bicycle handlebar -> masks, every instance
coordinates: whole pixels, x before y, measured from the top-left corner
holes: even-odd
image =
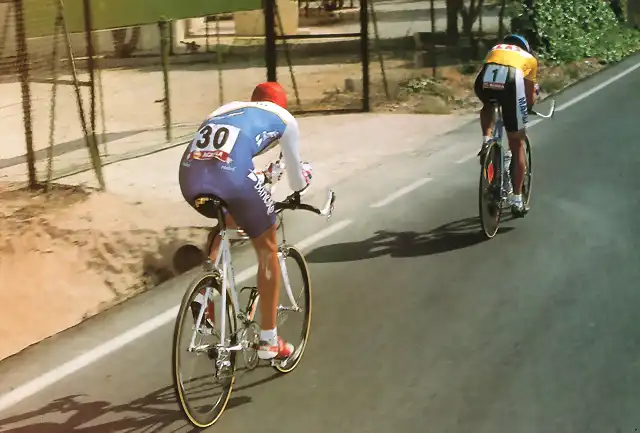
[[[551,118],[554,114],[556,106],[556,101],[554,98],[551,103],[551,107],[550,110],[548,114],[543,114],[536,111],[535,109],[531,108],[529,112],[532,114],[545,118]]]
[[[321,209],[308,204],[301,203],[300,198],[301,194],[297,191],[290,195],[282,201],[275,203],[275,209],[277,214],[285,210],[306,210],[330,218],[334,209],[335,195],[334,190],[328,190],[328,198],[325,206]]]

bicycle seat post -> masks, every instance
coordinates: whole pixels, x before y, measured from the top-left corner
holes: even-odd
[[[227,229],[226,224],[226,220],[224,214],[222,205],[219,202],[217,205],[217,213],[218,225],[220,233],[221,233]]]

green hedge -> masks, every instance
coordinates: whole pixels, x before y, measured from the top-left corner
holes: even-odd
[[[533,3],[535,26],[542,53],[541,57],[555,61],[573,61],[588,57],[594,57],[606,62],[620,61],[623,57],[640,50],[640,32],[630,29],[623,24],[619,23],[608,2],[603,0],[535,0]]]

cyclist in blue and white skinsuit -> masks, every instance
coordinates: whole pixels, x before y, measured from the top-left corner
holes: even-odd
[[[258,290],[261,297],[261,330],[258,354],[261,359],[288,358],[295,349],[276,334],[276,309],[278,304],[279,264],[277,255],[276,220],[273,199],[254,169],[253,158],[269,150],[279,141],[283,154],[287,177],[291,188],[296,192],[307,188],[311,178],[311,165],[300,162],[299,149],[299,131],[296,119],[287,111],[286,95],[280,84],[269,82],[258,85],[255,89],[250,102],[231,102],[212,112],[204,121],[194,139],[188,146],[182,157],[179,172],[179,181],[183,197],[195,209],[195,199],[200,194],[213,194],[225,202],[231,215],[227,215],[228,227],[240,226],[251,239],[258,257]],[[219,244],[219,235],[209,256],[214,260]],[[269,170],[279,170],[278,166]]]

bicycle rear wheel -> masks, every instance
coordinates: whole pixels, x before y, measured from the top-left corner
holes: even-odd
[[[294,352],[292,356],[283,361],[275,361],[272,365],[276,370],[282,373],[288,373],[295,369],[302,359],[308,340],[311,320],[312,306],[311,286],[307,264],[301,252],[292,246],[287,246],[285,252],[285,265],[282,274],[287,276],[293,297],[299,309],[294,309],[286,291],[284,278],[280,290],[280,301],[278,306],[277,321],[278,334],[294,346]]]
[[[219,280],[217,272],[206,272],[195,279],[183,297],[175,324],[172,354],[172,367],[174,387],[176,398],[183,412],[191,424],[199,428],[206,428],[214,424],[220,417],[229,401],[235,376],[236,360],[236,351],[227,353],[219,352],[217,345],[220,341],[220,331],[216,329],[216,304],[221,301]],[[226,324],[225,338],[227,347],[235,344],[237,327],[235,311],[230,297],[227,292]],[[188,357],[196,358],[205,369],[205,374],[195,374],[194,378],[185,380],[186,372],[193,370],[184,368]],[[196,333],[194,344],[196,351],[188,351],[194,332]],[[196,322],[202,308],[203,315],[200,325],[196,331]],[[208,287],[211,291],[207,300],[203,297]],[[226,361],[227,366],[219,366],[217,361]],[[217,395],[214,390],[217,385],[220,389]],[[180,337],[187,337],[184,341]]]
[[[502,176],[499,169],[501,158],[501,148],[494,140],[487,147],[483,163],[481,169],[479,185],[479,214],[483,230],[487,238],[493,238],[498,230],[502,210],[501,207],[502,194],[501,196]]]

